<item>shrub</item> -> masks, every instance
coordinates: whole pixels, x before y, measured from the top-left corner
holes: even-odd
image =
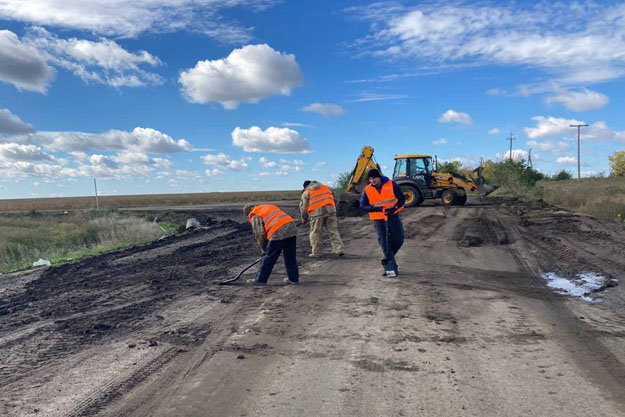
[[[609,156],[611,175],[617,177],[621,177],[625,176],[625,151],[619,151],[610,156]]]
[[[572,174],[569,172],[565,170],[563,170],[553,176],[552,179],[557,181],[566,180],[572,179]]]

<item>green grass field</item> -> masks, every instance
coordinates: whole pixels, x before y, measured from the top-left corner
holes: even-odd
[[[140,218],[109,211],[92,212],[80,211],[66,214],[58,213],[48,213],[44,214],[35,212],[6,214],[0,216],[0,273],[24,268],[41,258],[51,261],[53,264],[80,257],[104,252],[154,240],[164,234],[159,225]]]

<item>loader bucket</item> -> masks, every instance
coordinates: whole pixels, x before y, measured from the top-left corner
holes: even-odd
[[[485,197],[496,190],[500,186],[493,184],[478,184],[478,193],[480,197],[481,198]]]

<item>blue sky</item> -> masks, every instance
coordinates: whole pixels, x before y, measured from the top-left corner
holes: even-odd
[[[475,167],[481,158],[496,160],[507,157],[509,133],[514,133],[513,157],[524,159],[531,148],[534,166],[549,175],[564,169],[577,172],[576,130],[568,125],[582,122],[591,125],[582,130],[582,175],[609,174],[608,155],[625,148],[625,83],[625,2],[386,2],[243,0],[0,0],[0,199],[90,195],[95,177],[102,195],[296,189],[308,178],[331,183],[339,173],[351,170],[363,145],[374,146],[376,159],[388,173],[393,168],[393,154],[427,153]]]

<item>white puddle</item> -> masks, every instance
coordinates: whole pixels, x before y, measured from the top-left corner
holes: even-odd
[[[588,296],[592,291],[600,288],[605,283],[605,277],[595,273],[585,273],[577,274],[575,278],[571,280],[559,276],[551,272],[540,274],[546,281],[548,286],[553,289],[559,294],[568,295],[579,297],[584,300],[590,302],[597,301]]]

